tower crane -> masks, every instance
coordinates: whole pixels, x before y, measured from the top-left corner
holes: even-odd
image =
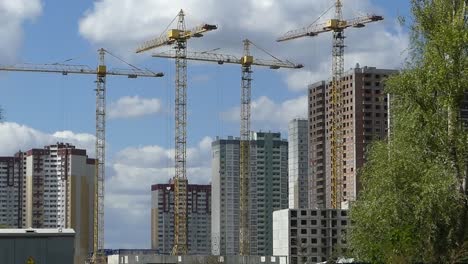
[[[110,53],[102,48],[98,50],[99,56],[99,64],[96,69],[83,65],[53,64],[30,64],[8,65],[0,65],[0,71],[21,72],[52,73],[59,73],[63,75],[74,74],[89,74],[97,76],[96,85],[96,138],[95,149],[96,155],[95,178],[94,208],[93,231],[94,235],[93,240],[93,253],[91,263],[99,264],[105,263],[104,254],[104,191],[105,169],[105,148],[106,106],[106,76],[110,75],[115,76],[127,76],[128,78],[147,77],[163,77],[164,73],[156,73],[149,70],[136,68],[132,69],[113,69],[107,70],[105,63],[105,53]]]
[[[212,62],[220,64],[228,63],[241,65],[242,74],[241,81],[241,122],[240,133],[241,137],[240,146],[240,226],[239,241],[240,255],[245,256],[249,255],[250,249],[250,239],[248,211],[249,205],[248,201],[249,193],[249,189],[250,169],[249,165],[250,155],[250,135],[251,113],[251,82],[252,66],[264,66],[272,68],[270,69],[289,68],[297,69],[303,67],[303,65],[280,60],[272,56],[276,60],[263,60],[254,58],[250,53],[250,45],[256,45],[246,38],[243,42],[244,48],[244,54],[240,57],[231,55],[202,52],[188,52],[186,56],[188,60]],[[169,58],[177,58],[177,54],[171,51],[151,55],[154,57]]]
[[[163,46],[173,46],[175,50],[176,58],[175,62],[176,66],[175,87],[175,165],[174,188],[174,217],[175,221],[174,230],[174,246],[171,254],[178,255],[187,254],[187,191],[188,181],[186,171],[187,114],[187,61],[186,57],[187,53],[187,41],[193,37],[202,37],[203,33],[217,29],[217,25],[203,24],[192,29],[186,31],[185,20],[185,15],[182,9],[177,16],[178,18],[177,29],[172,29],[168,31],[166,35],[145,42],[135,51],[139,53]]]
[[[366,24],[378,21],[383,20],[383,17],[378,15],[369,15],[355,18],[348,20],[343,20],[342,7],[342,0],[336,0],[335,5],[335,17],[323,23],[313,24],[303,28],[287,32],[277,40],[278,42],[291,40],[308,36],[313,37],[325,32],[333,32],[332,57],[332,86],[330,92],[331,96],[330,100],[331,104],[329,115],[331,119],[331,135],[330,139],[331,151],[331,204],[332,208],[341,208],[342,194],[342,157],[341,153],[342,149],[341,121],[342,121],[341,106],[341,80],[344,70],[344,38],[344,30],[350,27],[361,28]]]

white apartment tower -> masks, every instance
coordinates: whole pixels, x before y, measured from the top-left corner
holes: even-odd
[[[250,185],[249,196],[250,248],[250,254],[263,256],[272,255],[273,251],[272,215],[275,210],[288,208],[288,141],[281,139],[280,133],[272,133],[258,132],[253,134],[250,146]],[[240,158],[239,154],[240,142],[238,138],[228,137],[228,139],[218,139],[212,143],[212,249],[212,254],[217,255],[239,255],[239,164]]]
[[[308,119],[292,119],[289,124],[289,134],[288,138],[289,148],[288,166],[289,174],[289,208],[308,208],[308,141]]]
[[[189,184],[188,187],[187,203],[188,207],[187,213],[188,227],[188,255],[210,255],[211,249],[211,185],[201,185]],[[174,184],[156,184],[151,186],[152,201],[151,218],[151,246],[153,250],[158,250],[160,254],[171,254],[174,240]]]

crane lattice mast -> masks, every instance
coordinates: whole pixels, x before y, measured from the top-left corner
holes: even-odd
[[[332,64],[332,77],[331,100],[331,135],[330,139],[331,151],[331,204],[332,208],[341,208],[342,194],[342,138],[340,126],[342,121],[341,110],[341,92],[340,81],[344,71],[344,38],[345,40],[344,29],[337,27],[333,32]],[[335,6],[335,21],[340,24],[343,20],[342,11],[342,4],[340,0],[337,0]]]
[[[330,188],[331,196],[330,204],[332,208],[341,208],[343,179],[342,160],[342,134],[341,125],[343,120],[342,116],[341,81],[344,71],[344,38],[344,30],[349,27],[362,28],[365,24],[378,21],[383,20],[383,16],[373,15],[369,15],[348,20],[343,20],[342,9],[343,5],[341,0],[336,0],[335,5],[335,14],[334,18],[329,20],[325,23],[315,24],[296,30],[289,31],[281,37],[276,40],[279,42],[295,39],[307,36],[311,37],[316,36],[321,33],[333,31],[332,58],[332,76],[330,94],[330,107],[329,114],[331,127],[330,128],[330,137],[331,155],[330,160],[331,184]]]
[[[127,76],[128,78],[147,77],[163,77],[164,73],[155,73],[149,70],[136,69],[115,69],[107,70],[105,63],[105,49],[99,49],[99,65],[96,69],[83,65],[51,64],[31,64],[9,65],[0,65],[0,71],[21,72],[52,73],[58,73],[63,75],[74,74],[87,74],[96,75],[97,79],[96,84],[96,136],[95,149],[96,155],[95,178],[94,203],[93,234],[93,252],[90,262],[96,264],[106,263],[104,252],[104,191],[105,169],[105,138],[106,116],[106,75],[121,76]]]
[[[93,263],[98,264],[105,263],[103,251],[104,247],[104,190],[105,168],[105,139],[106,93],[106,78],[105,53],[104,49],[99,49],[99,62],[96,83],[96,140],[95,144],[96,154],[95,175],[96,179],[95,184],[95,189],[93,229],[94,230],[93,245],[93,255],[94,259]]]
[[[249,225],[249,204],[248,202],[250,181],[250,136],[251,114],[251,96],[252,66],[260,66],[269,67],[273,69],[285,68],[298,69],[303,67],[303,65],[277,59],[273,60],[265,60],[254,58],[250,53],[250,45],[256,45],[246,38],[243,42],[244,48],[243,56],[240,57],[232,55],[204,52],[187,52],[185,58],[189,60],[212,62],[220,64],[228,63],[241,65],[241,114],[240,118],[241,122],[240,131],[241,136],[240,147],[240,231],[239,235],[240,249],[240,255],[247,256],[250,252],[250,247],[249,242],[250,238]],[[177,54],[172,51],[154,54],[153,57],[170,58],[177,58]]]
[[[240,137],[240,183],[239,181],[240,189],[240,216],[239,225],[240,229],[239,238],[239,250],[241,256],[248,256],[250,252],[249,211],[249,199],[250,157],[250,129],[251,121],[250,123],[251,111],[251,84],[252,78],[251,63],[254,59],[250,55],[250,43],[248,40],[244,40],[244,53],[242,67],[241,96]]]
[[[176,54],[176,63],[175,106],[175,155],[174,200],[175,226],[174,234],[175,232],[173,254],[187,254],[188,250],[187,231],[187,189],[188,181],[186,173],[186,162],[187,124],[187,62],[186,57],[187,39],[177,39],[175,46]],[[181,10],[179,14],[179,18],[177,28],[180,33],[186,30],[183,11]]]
[[[174,45],[176,55],[175,98],[175,165],[174,188],[174,217],[175,221],[174,230],[174,246],[172,252],[173,255],[182,255],[187,254],[188,250],[187,229],[187,195],[188,179],[186,173],[186,167],[187,119],[187,61],[186,57],[187,53],[187,40],[193,37],[201,37],[202,33],[217,29],[216,25],[203,24],[191,30],[186,30],[185,21],[185,16],[183,10],[179,11],[177,29],[169,30],[168,35],[156,39],[145,42],[136,52],[138,53],[162,46],[167,45]]]

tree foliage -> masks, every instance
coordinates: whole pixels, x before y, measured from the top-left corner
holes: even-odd
[[[351,214],[353,226],[349,236],[352,254],[359,260],[384,263],[403,263],[418,262],[447,263],[460,261],[468,255],[468,216],[467,193],[464,183],[468,177],[468,131],[459,115],[465,93],[468,91],[468,49],[467,2],[460,0],[412,0],[412,35],[410,53],[406,67],[400,74],[389,79],[386,87],[391,95],[390,115],[391,119],[391,128],[389,138],[385,141],[374,143],[367,157],[368,162],[360,172],[363,188],[358,200],[352,207]]]

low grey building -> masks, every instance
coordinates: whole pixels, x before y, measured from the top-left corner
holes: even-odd
[[[33,263],[38,264],[46,263],[50,264],[74,263],[74,245],[75,233],[73,229],[0,229],[0,263],[17,264]]]
[[[273,212],[273,255],[284,255],[288,256],[288,263],[293,264],[300,264],[321,262],[326,261],[333,257],[343,256],[347,249],[346,234],[349,225],[348,214],[348,210],[340,209],[286,209]]]
[[[246,264],[288,264],[286,256],[214,256],[192,255],[179,256],[167,255],[157,255],[150,251],[140,250],[120,250],[108,255],[108,264],[237,264],[241,263]]]

